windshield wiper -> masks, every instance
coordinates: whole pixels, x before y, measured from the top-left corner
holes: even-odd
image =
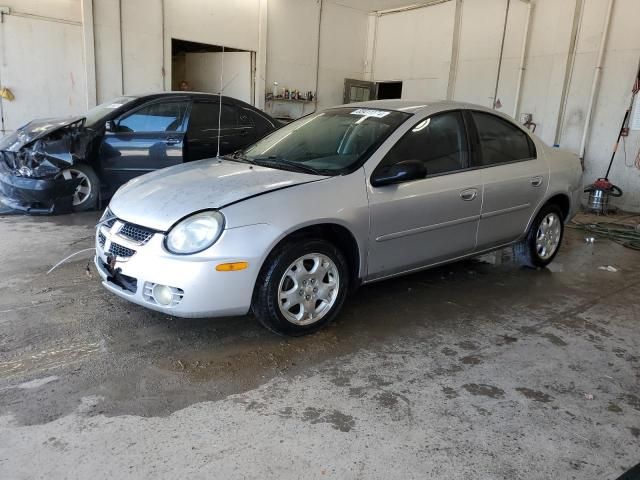
[[[253,160],[245,156],[242,152],[243,151],[237,151],[231,154],[223,155],[221,158],[243,163],[255,164],[257,163]]]
[[[254,162],[260,164],[264,164],[268,166],[272,166],[283,165],[299,170],[316,175],[324,175],[320,171],[314,168],[307,165],[274,156],[267,157],[259,157],[254,159]]]

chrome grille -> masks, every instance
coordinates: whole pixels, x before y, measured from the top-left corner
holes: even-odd
[[[152,230],[133,224],[129,223],[125,223],[118,232],[118,235],[133,241],[139,244],[144,244],[152,237],[155,232]]]
[[[114,217],[103,223],[101,224],[103,225],[108,229],[110,229],[114,224],[116,220],[116,218]]]
[[[133,250],[123,246],[116,243],[112,243],[107,253],[116,257],[127,258],[133,256],[136,252]]]

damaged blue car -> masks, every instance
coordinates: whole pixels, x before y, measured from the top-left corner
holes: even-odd
[[[89,110],[86,115],[71,118],[39,120],[33,121],[0,139],[0,202],[13,210],[36,214],[52,214],[92,210],[111,197],[120,186],[137,176],[165,167],[233,152],[250,144],[277,128],[278,122],[263,112],[240,100],[214,94],[185,92],[167,92],[141,96],[123,96]]]

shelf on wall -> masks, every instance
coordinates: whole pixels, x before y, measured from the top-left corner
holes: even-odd
[[[313,103],[313,100],[300,99],[296,99],[276,98],[267,98],[264,100],[269,101],[287,102],[300,103]]]

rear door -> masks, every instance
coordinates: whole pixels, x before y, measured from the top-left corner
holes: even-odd
[[[421,160],[426,164],[427,178],[374,188],[369,183],[369,194],[371,225],[371,234],[369,242],[369,277],[373,279],[441,262],[471,253],[475,248],[476,236],[482,201],[482,185],[477,172],[469,169],[469,148],[463,117],[461,111],[449,111],[419,120],[411,128],[389,151],[376,169],[383,168],[396,162],[408,160]]]
[[[183,161],[183,146],[190,101],[185,99],[176,100],[158,100],[146,103],[126,113],[114,121],[116,131],[106,132],[100,149],[101,167],[105,179],[112,187],[116,187],[139,175],[162,168],[178,164]]]
[[[214,100],[210,101],[196,100],[193,104],[191,112],[187,134],[187,157],[189,161],[215,157],[218,151],[218,122],[221,126],[219,142],[221,155],[231,153],[251,143],[255,137],[255,128],[251,119],[245,110],[235,105],[222,102],[222,113],[219,117],[220,103]]]
[[[484,198],[478,233],[478,250],[487,249],[514,241],[523,234],[530,218],[536,210],[543,199],[548,186],[549,170],[545,159],[537,154],[535,146],[528,134],[507,120],[488,112],[472,111],[468,113],[476,130],[475,138],[478,143],[478,153],[475,166],[480,169],[482,181],[484,185]]]

